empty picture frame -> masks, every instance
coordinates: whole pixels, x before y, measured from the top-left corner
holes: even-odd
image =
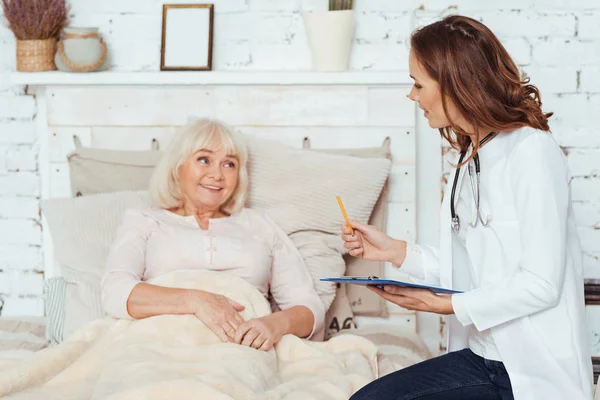
[[[164,4],[163,11],[161,55],[161,70],[212,70],[212,49],[214,9],[213,4]]]

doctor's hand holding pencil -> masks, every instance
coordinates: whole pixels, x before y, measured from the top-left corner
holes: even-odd
[[[406,242],[404,241],[393,239],[373,226],[362,224],[354,220],[348,218],[343,204],[339,195],[335,195],[343,215],[346,221],[346,225],[342,227],[342,238],[345,242],[344,247],[349,249],[349,254],[353,256],[375,261],[379,261],[390,262],[396,265],[401,265],[405,258],[406,254]]]

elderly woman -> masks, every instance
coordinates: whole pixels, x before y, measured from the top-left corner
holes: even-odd
[[[193,314],[206,325],[224,342],[232,342],[262,350],[269,350],[285,333],[307,338],[323,327],[325,309],[317,294],[300,254],[286,234],[271,220],[255,211],[244,208],[248,185],[247,151],[239,136],[220,123],[207,119],[191,122],[180,130],[156,168],[150,183],[150,195],[157,208],[127,211],[110,251],[102,284],[103,307],[109,316],[127,319],[137,319],[166,314]],[[239,313],[244,307],[225,297],[205,291],[162,287],[150,284],[145,281],[178,269],[203,269],[226,272],[239,276],[253,285],[266,297],[270,291],[281,311],[245,322]]]

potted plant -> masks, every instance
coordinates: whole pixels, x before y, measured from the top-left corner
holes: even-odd
[[[308,13],[304,14],[304,20],[307,37],[311,53],[313,69],[320,71],[342,71],[347,70],[354,36],[355,26],[355,20],[353,8],[353,0],[329,0],[329,11]]]
[[[9,28],[16,37],[16,51],[17,71],[32,72],[55,70],[54,58],[56,51],[56,44],[59,33],[67,23],[68,17],[68,8],[65,0],[2,0],[3,11]]]

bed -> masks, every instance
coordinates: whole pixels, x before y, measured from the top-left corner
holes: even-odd
[[[114,155],[106,152],[125,152],[120,155],[131,161],[132,154],[147,153],[165,148],[177,125],[149,127],[146,122],[136,126],[135,119],[124,127],[120,121],[85,122],[70,120],[79,117],[75,111],[81,103],[81,95],[93,102],[99,114],[112,107],[96,89],[75,92],[68,89],[54,88],[49,93],[43,92],[38,95],[38,102],[47,104],[42,108],[40,128],[42,134],[40,164],[42,183],[42,197],[46,200],[65,198],[90,197],[97,193],[84,193],[91,186],[97,188],[103,184],[101,179],[90,185],[90,174],[79,180],[72,175],[78,161],[108,157],[114,161]],[[343,153],[352,157],[373,158],[391,158],[393,163],[390,182],[383,192],[387,197],[379,201],[379,211],[375,212],[371,221],[388,230],[392,234],[414,238],[414,167],[410,165],[414,150],[414,130],[398,126],[368,130],[317,126],[282,128],[276,125],[262,127],[239,124],[235,127],[246,135],[275,140],[297,150],[312,148],[328,153]],[[328,314],[326,339],[334,340],[348,333],[367,339],[377,347],[375,377],[382,376],[433,356],[417,328],[417,314],[368,297],[366,293],[336,288],[335,301]],[[0,317],[0,367],[3,371],[47,347],[51,349],[67,336],[63,332],[58,341],[55,327],[56,312],[47,312],[47,318],[11,317]],[[65,277],[65,269],[57,259],[57,249],[66,241],[55,237],[44,214],[43,247],[46,276],[50,285],[48,291],[56,291],[52,283]],[[387,265],[371,265],[369,273],[401,278]],[[356,148],[346,149],[339,138],[347,134],[356,134]],[[365,271],[364,266],[352,265],[350,259],[346,258],[345,272]],[[96,315],[83,305],[90,320],[94,320]],[[145,154],[140,162],[144,165],[153,155]],[[113,179],[114,175],[104,175],[105,181]],[[78,291],[89,292],[84,284]],[[398,230],[397,225],[402,225],[404,230]],[[73,327],[80,326],[84,322],[80,321]],[[124,189],[140,190],[130,186]],[[77,329],[71,328],[70,335]],[[340,217],[337,209],[335,216]]]

